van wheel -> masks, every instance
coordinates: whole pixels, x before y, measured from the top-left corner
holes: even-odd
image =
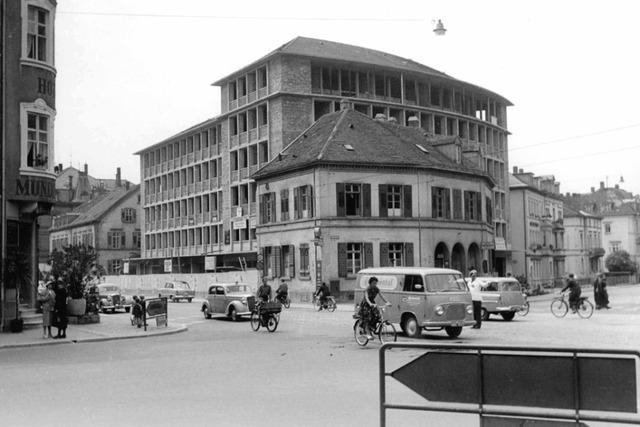
[[[460,335],[462,331],[462,327],[458,327],[449,326],[445,327],[445,329],[446,332],[450,338],[456,338]]]
[[[501,313],[502,318],[506,321],[510,321],[514,318],[515,314],[515,312],[503,312],[505,313]]]
[[[418,324],[417,319],[413,316],[407,316],[402,324],[402,328],[404,332],[408,337],[413,338],[417,338],[421,336],[421,328]]]
[[[489,312],[484,308],[482,308],[481,311],[481,318],[483,321],[487,321],[489,318]]]

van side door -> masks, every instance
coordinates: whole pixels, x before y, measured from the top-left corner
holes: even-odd
[[[425,317],[425,308],[426,300],[425,283],[423,277],[420,275],[406,274],[404,277],[403,291],[400,300],[400,313],[413,313],[418,321],[421,322]]]

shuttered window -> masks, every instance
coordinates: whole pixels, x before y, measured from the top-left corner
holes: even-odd
[[[459,189],[453,189],[453,219],[459,219],[459,220],[463,219],[462,198],[462,191]]]
[[[356,216],[371,217],[371,185],[364,183],[336,183],[336,195],[337,199],[336,203],[337,211],[337,216]]]
[[[450,204],[450,189],[446,188],[438,187],[432,187],[432,218],[451,219]]]

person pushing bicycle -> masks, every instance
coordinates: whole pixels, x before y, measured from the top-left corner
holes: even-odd
[[[581,293],[581,288],[575,279],[573,273],[570,273],[568,277],[567,283],[565,287],[561,291],[561,293],[567,291],[565,290],[570,290],[569,299],[569,305],[574,313],[577,311],[577,307]]]

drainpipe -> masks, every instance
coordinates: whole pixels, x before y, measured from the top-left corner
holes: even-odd
[[[6,129],[4,117],[1,117],[1,156],[1,161],[2,169],[0,178],[1,182],[1,205],[0,220],[1,224],[0,241],[1,250],[0,267],[0,331],[3,330],[5,323],[5,264],[7,255],[6,246],[6,186],[5,182],[6,160]],[[2,79],[0,86],[1,107],[2,115],[6,114],[6,101],[5,97],[6,81],[6,68],[5,55],[6,37],[5,0],[0,0],[0,15],[2,36],[0,49],[2,49],[1,79]]]

